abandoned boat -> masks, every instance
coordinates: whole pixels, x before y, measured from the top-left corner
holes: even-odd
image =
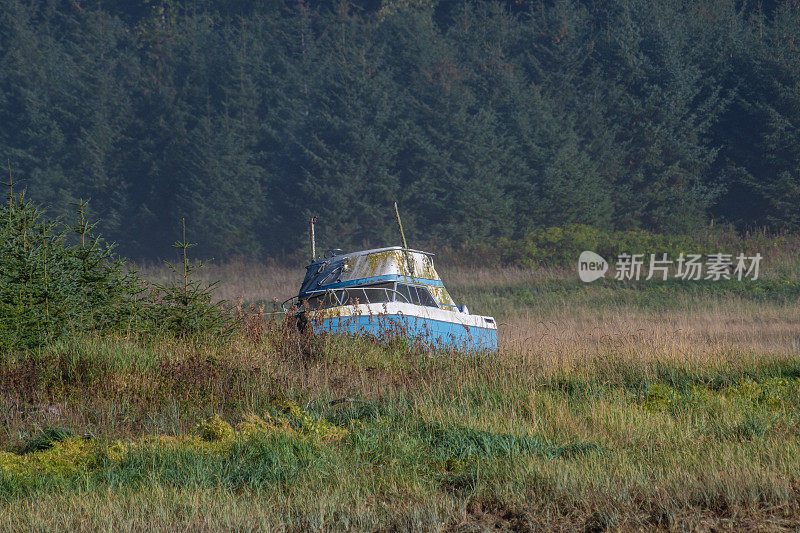
[[[284,303],[285,308],[290,302],[296,306],[298,320],[302,327],[312,325],[316,331],[374,336],[380,338],[393,335],[399,335],[432,347],[474,351],[493,351],[497,349],[497,327],[493,317],[470,314],[465,306],[457,307],[433,266],[433,254],[396,246],[343,254],[338,250],[328,250],[322,259],[314,261],[306,267],[306,274],[298,295]]]

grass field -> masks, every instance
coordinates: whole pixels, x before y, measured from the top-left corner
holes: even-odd
[[[241,304],[247,314],[245,331],[228,340],[152,338],[77,338],[3,359],[0,372],[0,531],[105,530],[371,530],[475,530],[732,529],[792,530],[800,528],[800,268],[786,259],[764,267],[763,280],[747,282],[618,282],[606,279],[586,286],[571,271],[468,268],[444,265],[439,268],[455,299],[477,313],[494,314],[500,322],[500,352],[478,356],[414,350],[404,344],[384,345],[362,339],[297,337],[272,311],[272,301],[295,294],[303,269],[234,264],[212,267],[203,275],[220,280],[217,296]],[[162,269],[144,268],[149,278],[164,276]]]

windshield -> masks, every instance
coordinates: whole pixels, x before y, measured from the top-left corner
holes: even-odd
[[[370,304],[391,302],[396,301],[431,307],[439,307],[435,300],[427,288],[399,283],[383,283],[368,286],[331,290],[310,297],[299,304],[303,307],[307,304],[309,309],[315,310],[347,305]]]

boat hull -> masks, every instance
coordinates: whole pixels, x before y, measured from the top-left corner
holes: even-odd
[[[350,306],[309,312],[309,322],[316,332],[325,332],[368,336],[380,339],[407,338],[428,347],[440,349],[453,349],[463,351],[497,351],[497,332],[492,318],[434,309],[425,310],[420,314],[415,308],[401,309],[409,306],[402,304],[389,305],[370,305]]]

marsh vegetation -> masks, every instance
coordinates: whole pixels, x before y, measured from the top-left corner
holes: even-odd
[[[5,530],[57,529],[190,530],[219,529],[433,529],[470,530],[496,527],[516,529],[749,527],[757,523],[777,527],[798,527],[798,493],[800,390],[798,278],[770,276],[777,264],[767,264],[762,282],[701,284],[689,289],[658,282],[581,284],[565,270],[441,268],[456,300],[497,314],[500,322],[500,352],[482,355],[421,351],[404,344],[332,336],[301,340],[270,308],[271,297],[293,292],[302,269],[233,263],[212,267],[202,275],[227,280],[217,287],[218,295],[240,301],[241,327],[234,336],[151,334],[77,335],[5,357],[0,364],[2,428],[0,435],[0,523]],[[168,281],[170,272],[150,267],[143,274]]]

